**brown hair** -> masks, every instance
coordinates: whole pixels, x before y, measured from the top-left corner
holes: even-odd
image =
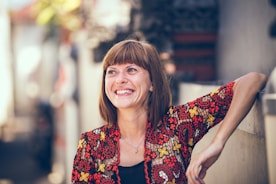
[[[102,82],[99,103],[99,108],[101,116],[106,123],[113,124],[117,123],[117,112],[116,108],[110,101],[106,95],[105,90],[105,77],[107,68],[112,65],[119,64],[129,63],[133,63],[145,69],[149,72],[151,83],[152,81],[153,91],[149,97],[148,104],[148,114],[149,120],[155,128],[159,122],[168,108],[171,104],[171,94],[168,82],[160,61],[159,55],[155,47],[143,41],[129,40],[124,40],[114,45],[106,54],[103,60],[103,67]]]

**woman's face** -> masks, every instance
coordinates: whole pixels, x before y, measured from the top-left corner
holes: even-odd
[[[143,68],[135,64],[128,63],[124,64],[113,65],[109,66],[106,71],[105,82],[105,92],[107,96],[111,102],[115,107],[119,109],[134,108],[147,108],[149,93],[153,90],[152,84],[150,80],[149,72]]]

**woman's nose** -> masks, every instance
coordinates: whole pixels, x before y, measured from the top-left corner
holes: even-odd
[[[116,79],[116,83],[126,83],[127,81],[126,75],[122,72],[118,74]]]

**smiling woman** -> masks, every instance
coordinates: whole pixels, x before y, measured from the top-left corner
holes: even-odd
[[[149,93],[148,92],[152,90],[152,87],[150,79],[149,74],[146,70],[134,64],[122,64],[120,65],[113,65],[108,68],[106,73],[105,82],[105,92],[107,96],[113,105],[119,109],[119,107],[123,108],[127,108],[136,107],[140,104],[144,110],[147,106],[147,101]]]
[[[128,41],[123,41],[117,44],[109,50],[104,58],[103,63],[103,68],[104,74],[102,80],[103,81],[100,96],[100,111],[101,115],[105,121],[110,123],[117,124],[117,117],[112,115],[118,114],[112,109],[116,109],[104,92],[106,87],[106,80],[109,76],[109,74],[106,75],[108,69],[117,66],[121,64],[129,64],[125,66],[127,66],[128,70],[136,70],[140,77],[143,77],[141,81],[143,83],[150,79],[152,87],[150,87],[154,89],[154,93],[150,93],[150,98],[148,102],[149,103],[147,109],[149,111],[148,115],[152,123],[156,125],[162,117],[168,108],[171,102],[171,95],[169,86],[159,58],[159,55],[154,47],[149,44],[142,42],[131,41],[127,40]],[[149,79],[145,80],[144,76],[149,76]],[[131,66],[133,67],[129,68]]]
[[[76,184],[87,183],[107,183],[111,184],[120,183],[125,184],[176,183],[181,184],[185,183],[198,184],[204,183],[204,178],[209,167],[217,160],[230,136],[251,108],[258,92],[265,84],[266,76],[260,73],[250,73],[220,87],[216,90],[194,100],[180,105],[172,106],[170,89],[157,52],[153,46],[145,42],[133,40],[125,40],[114,45],[107,53],[103,61],[103,67],[102,84],[99,103],[100,113],[106,124],[100,127],[82,134],[74,161],[72,175],[72,182]],[[208,131],[223,120],[212,142],[201,152],[191,159],[192,151],[195,146]]]

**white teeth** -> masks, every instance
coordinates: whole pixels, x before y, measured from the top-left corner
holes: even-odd
[[[129,90],[119,90],[115,93],[120,94],[122,95],[123,94],[131,93],[131,91]]]

